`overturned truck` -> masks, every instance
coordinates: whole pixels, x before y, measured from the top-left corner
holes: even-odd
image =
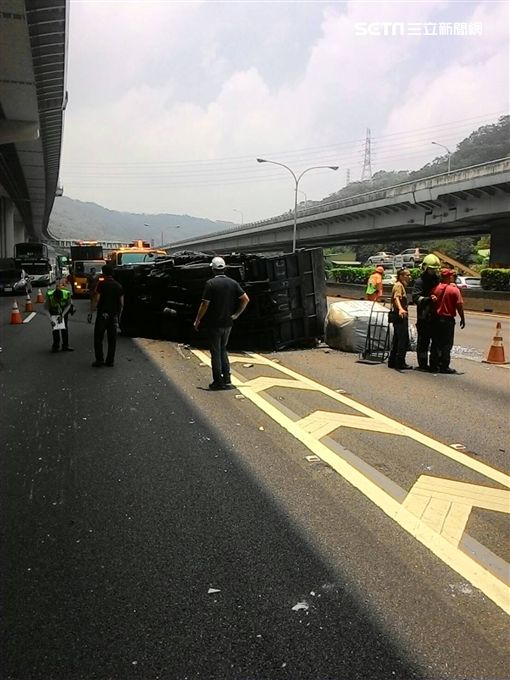
[[[323,337],[325,316],[327,308],[323,255],[321,247],[275,256],[266,256],[238,253],[223,256],[227,265],[226,274],[239,282],[250,298],[250,303],[244,313],[234,324],[229,344],[232,349],[273,350],[299,346],[313,346],[318,338]],[[193,324],[206,281],[212,276],[210,265],[211,256],[201,253],[184,251],[149,264],[127,265],[115,268],[114,275],[124,288],[124,308],[120,323],[121,331],[127,335],[160,338],[197,345],[206,344],[204,331],[195,332]]]

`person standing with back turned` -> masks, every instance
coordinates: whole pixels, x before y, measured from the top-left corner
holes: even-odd
[[[113,277],[113,267],[107,263],[102,269],[105,279],[99,282],[96,288],[94,296],[94,306],[96,310],[96,319],[94,329],[94,342],[95,360],[91,366],[96,367],[108,366],[113,368],[115,355],[118,324],[123,305],[123,288]],[[103,340],[106,331],[107,337],[107,354],[105,362],[103,351]]]
[[[204,323],[207,328],[209,343],[213,381],[208,387],[212,390],[222,390],[231,388],[230,365],[227,352],[227,346],[233,323],[245,309],[249,301],[249,297],[241,287],[238,282],[225,275],[226,264],[222,257],[214,257],[210,264],[214,277],[208,280],[205,286],[201,303],[193,326],[197,332],[201,322],[205,316]]]
[[[417,332],[417,350],[418,370],[426,371],[430,371],[430,365],[435,363],[435,358],[429,355],[435,324],[435,297],[432,291],[439,282],[439,278],[438,274],[440,267],[440,262],[437,256],[430,254],[424,257],[421,267],[422,271],[421,275],[415,280],[412,292],[412,300],[417,309],[417,320],[416,324]]]

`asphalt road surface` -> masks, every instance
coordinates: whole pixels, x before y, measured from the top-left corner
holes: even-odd
[[[237,390],[209,393],[208,354],[172,343],[120,337],[115,368],[92,369],[92,326],[86,323],[88,301],[79,302],[69,330],[74,353],[51,354],[49,321],[39,312],[27,324],[9,325],[11,298],[0,299],[2,469],[0,495],[2,635],[0,665],[5,680],[78,680],[183,679],[288,680],[509,678],[508,408],[510,370],[459,355],[453,360],[460,376],[436,376],[356,363],[356,357],[324,348],[234,357],[233,372]],[[487,350],[497,320],[501,320],[508,354],[509,319],[468,313],[466,330],[457,333],[459,347]]]

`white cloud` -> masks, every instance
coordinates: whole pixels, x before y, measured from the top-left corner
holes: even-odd
[[[470,21],[483,21],[484,36],[418,39],[407,36],[364,38],[355,35],[356,21],[436,21],[457,3],[350,3],[346,5],[326,4],[320,17],[317,7],[297,6],[295,26],[279,5],[263,5],[260,11],[222,4],[214,14],[209,3],[124,3],[89,5],[79,11],[80,27],[72,31],[69,82],[71,98],[66,117],[63,176],[66,193],[72,197],[95,201],[113,209],[150,213],[167,212],[192,214],[218,219],[238,219],[232,208],[243,210],[245,222],[287,210],[291,206],[293,183],[285,170],[255,163],[255,156],[264,156],[290,165],[298,171],[315,164],[341,164],[342,172],[318,171],[307,174],[301,186],[309,199],[318,199],[342,187],[347,166],[359,177],[364,127],[371,126],[374,134],[392,134],[504,110],[505,91],[500,82],[506,76],[504,9],[482,1],[473,10]],[[422,139],[423,160],[414,139],[391,143],[383,137],[376,145],[378,167],[413,167],[435,155]],[[275,23],[289,38],[294,28],[301,41],[299,53],[275,40]],[[438,59],[438,40],[457,40],[444,54],[444,61]],[[232,43],[232,36],[238,34],[245,43]],[[260,31],[267,21],[267,33]]]
[[[392,109],[384,134],[394,134],[403,129],[432,126],[463,118],[482,116],[487,113],[508,111],[509,97],[508,83],[509,73],[508,50],[508,5],[494,3],[476,7],[469,21],[482,23],[484,35],[483,39],[479,36],[459,36],[451,39],[459,41],[458,51],[454,59],[439,72],[427,68],[426,64],[418,71],[403,94],[401,104]],[[459,130],[446,128],[428,140],[424,139],[424,150],[429,141],[440,141],[451,149],[466,136],[465,127]],[[417,162],[425,162],[432,157],[424,151],[423,156],[415,158]],[[477,124],[473,122],[472,127],[476,128]],[[434,152],[433,156],[440,155]]]

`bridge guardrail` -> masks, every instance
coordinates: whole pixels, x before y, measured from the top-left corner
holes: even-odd
[[[298,213],[298,218],[310,216],[353,205],[357,205],[406,193],[411,193],[442,184],[446,185],[454,181],[467,179],[466,173],[473,175],[469,179],[477,177],[489,176],[510,170],[510,156],[484,163],[457,169],[448,173],[443,173],[357,194],[326,203],[322,203],[307,210],[303,210]],[[287,214],[271,218],[241,225],[232,228],[211,233],[196,239],[188,239],[172,244],[172,249],[179,245],[210,238],[249,230],[254,227],[258,227],[273,225],[293,220],[293,215]],[[437,182],[440,178],[447,181]],[[476,173],[477,169],[485,171]],[[436,183],[430,184],[433,179]]]

